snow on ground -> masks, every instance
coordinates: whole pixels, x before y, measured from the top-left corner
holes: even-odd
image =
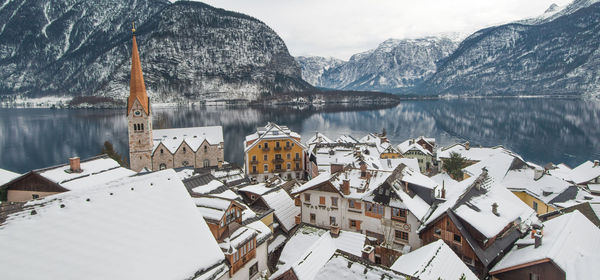
[[[0,228],[0,269],[5,279],[189,279],[198,272],[210,269],[224,262],[224,257],[202,216],[198,212],[185,188],[173,170],[167,170],[144,175],[124,178],[84,191],[71,191],[27,203],[26,210],[11,215]]]

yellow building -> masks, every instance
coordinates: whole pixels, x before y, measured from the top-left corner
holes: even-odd
[[[260,182],[263,182],[277,174],[284,179],[300,179],[304,178],[305,168],[305,148],[301,143],[301,138],[299,134],[292,132],[289,128],[272,123],[269,123],[264,127],[257,128],[257,132],[247,136],[244,143],[245,159],[245,171],[248,176]]]
[[[513,191],[515,190],[511,191],[520,199],[530,207],[536,211],[538,215],[544,214],[550,212],[556,211],[557,209],[541,200],[535,196],[526,191]]]

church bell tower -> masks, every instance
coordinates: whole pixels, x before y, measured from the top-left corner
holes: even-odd
[[[130,93],[127,102],[128,136],[130,168],[134,171],[138,172],[145,168],[152,170],[151,157],[153,147],[152,134],[152,118],[150,104],[145,87],[141,65],[135,34],[135,25],[133,25],[132,59],[131,64]]]

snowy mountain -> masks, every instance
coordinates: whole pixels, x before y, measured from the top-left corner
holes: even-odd
[[[164,0],[99,0],[95,1],[75,0],[13,0],[0,3],[0,95],[33,97],[50,96],[102,96],[123,99],[128,93],[131,46],[131,22],[136,21],[137,37],[147,89],[150,95],[156,101],[170,101],[187,98],[200,99],[240,98],[253,99],[275,93],[313,89],[310,85],[302,80],[300,68],[279,36],[270,28],[258,20],[245,15],[214,8],[203,3],[178,1],[174,3]]]
[[[450,54],[459,45],[454,41],[444,37],[429,37],[417,39],[389,39],[382,43],[375,49],[353,55],[348,62],[327,69],[315,67],[311,67],[306,58],[297,58],[303,68],[303,77],[312,77],[306,80],[315,86],[329,88],[349,90],[372,90],[390,92],[401,92],[420,84],[424,80],[432,75],[436,70],[436,62]]]
[[[295,58],[301,67],[302,75],[303,79],[312,85],[317,86],[322,85],[322,77],[324,72],[332,68],[342,65],[345,61],[336,58],[330,57],[324,57],[314,56],[310,57],[300,56]]]
[[[554,7],[540,17],[484,29],[472,34],[461,43],[457,50],[440,64],[437,72],[418,91],[431,94],[484,95],[579,95],[583,94],[587,95],[600,92],[600,3],[596,0],[577,0],[562,9]]]

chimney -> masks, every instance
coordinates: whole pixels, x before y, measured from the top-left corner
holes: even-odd
[[[361,178],[366,178],[367,176],[367,168],[365,163],[362,163],[360,164]]]
[[[375,249],[374,247],[370,245],[366,245],[362,250],[362,258],[367,261],[371,263],[375,263]]]
[[[445,199],[445,195],[446,193],[444,183],[443,181],[443,185],[441,191],[441,198],[444,199]]]
[[[218,160],[217,165],[219,170],[220,169],[223,167],[223,161],[222,160]]]
[[[78,173],[82,171],[80,167],[80,158],[78,157],[74,157],[69,159],[70,169],[70,171],[74,173]]]
[[[350,193],[350,189],[349,180],[343,180],[342,187],[342,193],[345,195],[349,195]]]
[[[467,142],[465,142],[464,146],[466,150],[469,150],[470,148],[470,144],[468,140]]]
[[[409,194],[407,193],[409,193],[408,188],[408,182],[404,181],[404,189],[405,193]]]
[[[542,244],[542,240],[543,234],[542,230],[537,230],[533,235],[535,239],[534,242],[534,248],[537,248],[541,246]]]
[[[335,238],[339,237],[340,227],[336,224],[332,224],[330,227],[330,233],[333,238]]]
[[[598,160],[594,160],[594,165],[592,166],[596,167],[600,166],[600,161]]]
[[[331,164],[330,167],[330,173],[333,174],[338,172],[342,170],[344,166],[341,164]]]
[[[498,209],[498,204],[495,202],[494,202],[491,207],[492,207],[492,211],[494,215],[499,216]]]

